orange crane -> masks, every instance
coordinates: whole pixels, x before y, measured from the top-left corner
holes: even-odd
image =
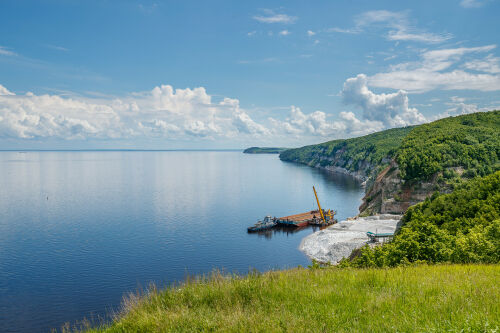
[[[322,209],[318,198],[317,193],[314,186],[313,185],[313,189],[317,203],[321,217],[323,221],[323,223],[327,224],[327,222]]]

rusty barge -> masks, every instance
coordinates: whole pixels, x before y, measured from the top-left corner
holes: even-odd
[[[330,209],[326,211],[322,209],[314,185],[313,187],[314,193],[318,207],[318,209],[303,213],[282,217],[276,219],[277,224],[284,226],[301,227],[309,225],[322,226],[327,226],[335,223],[338,221],[333,217],[337,212],[330,210]]]
[[[275,226],[292,227],[298,228],[310,225],[323,227],[337,223],[337,220],[334,218],[336,211],[322,209],[314,185],[313,189],[318,208],[317,210],[312,210],[308,212],[291,215],[277,218],[276,217],[266,216],[266,224],[260,221],[253,226],[248,228],[248,232],[259,231],[266,229],[269,229]]]

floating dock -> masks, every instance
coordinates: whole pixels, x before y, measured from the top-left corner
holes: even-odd
[[[337,221],[334,217],[337,212],[329,209],[326,211],[322,209],[314,185],[313,190],[315,196],[318,209],[303,213],[276,218],[272,218],[272,222],[279,226],[288,227],[297,227],[295,228],[305,227],[309,225],[324,227],[337,223]],[[247,228],[249,232],[254,231],[259,231],[264,229],[259,227],[263,222],[258,222],[255,226]],[[265,229],[269,229],[275,225],[268,223]],[[271,216],[267,216],[266,219],[271,223]]]
[[[300,227],[306,226],[309,224],[316,224],[321,221],[321,215],[319,210],[314,210],[308,212],[277,218],[276,221],[279,225],[285,226]]]

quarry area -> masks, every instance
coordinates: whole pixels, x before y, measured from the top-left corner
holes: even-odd
[[[378,215],[345,220],[314,233],[304,238],[301,243],[299,249],[306,254],[309,258],[325,263],[330,262],[332,265],[338,263],[342,258],[350,256],[353,250],[360,248],[366,244],[373,244],[366,233],[381,234],[391,234],[395,232],[403,215],[382,214]]]

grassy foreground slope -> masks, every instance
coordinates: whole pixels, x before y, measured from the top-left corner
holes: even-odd
[[[500,298],[500,265],[441,265],[392,268],[388,269],[340,269],[336,268],[314,269],[300,268],[230,279],[216,275],[209,279],[189,283],[178,289],[174,288],[159,292],[153,291],[150,295],[128,303],[124,313],[110,326],[92,330],[88,332],[187,332],[210,331],[243,332],[395,332],[486,332],[500,329],[500,308],[497,303]]]

